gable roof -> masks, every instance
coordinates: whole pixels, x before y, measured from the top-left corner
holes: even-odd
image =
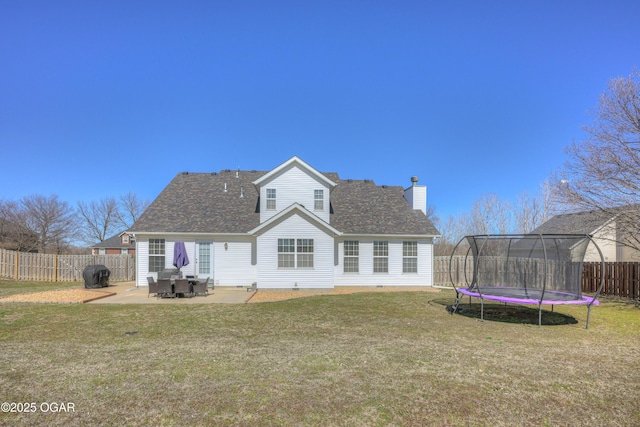
[[[91,246],[92,250],[94,248],[131,248],[136,246],[133,243],[127,244],[122,244],[121,237],[124,233],[129,233],[126,231],[110,237],[106,239]],[[131,242],[135,241],[131,238]]]
[[[183,233],[246,234],[260,226],[259,195],[254,183],[264,182],[263,177],[270,172],[260,171],[238,171],[224,170],[217,173],[179,173],[156,198],[131,228],[131,232],[156,234]],[[362,235],[414,235],[439,236],[439,231],[420,210],[413,210],[404,198],[404,189],[399,186],[378,186],[371,180],[341,180],[336,173],[321,173],[323,179],[333,182],[335,187],[331,194],[331,217],[329,226],[343,234]]]
[[[260,234],[263,230],[267,229],[289,217],[296,214],[315,224],[320,228],[322,228],[328,233],[336,235],[340,235],[342,233],[327,223],[298,203],[293,203],[292,205],[273,216],[269,219],[265,221],[257,227],[247,232],[250,234]]]
[[[609,212],[597,211],[582,212],[558,215],[554,216],[531,232],[531,234],[587,234],[592,235],[603,227],[614,218],[614,214]]]
[[[272,178],[295,166],[299,167],[315,178],[324,183],[331,188],[335,187],[336,183],[325,175],[321,173],[296,156],[293,157],[260,177],[253,183],[257,188],[263,183],[268,181]]]

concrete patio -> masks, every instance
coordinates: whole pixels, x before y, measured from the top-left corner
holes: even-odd
[[[154,296],[148,296],[148,287],[140,287],[136,288],[135,282],[120,282],[99,290],[116,294],[89,302],[89,304],[195,304],[203,304],[218,303],[239,304],[246,303],[253,296],[254,292],[247,292],[246,288],[218,288],[209,291],[209,296],[199,296],[188,298],[157,298]]]

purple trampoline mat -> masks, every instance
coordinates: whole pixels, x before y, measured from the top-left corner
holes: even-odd
[[[599,305],[599,301],[593,297],[587,296],[580,296],[566,292],[545,290],[543,300],[542,290],[536,289],[513,288],[507,287],[483,287],[478,288],[474,287],[472,291],[468,288],[457,288],[457,291],[461,294],[476,298],[481,298],[505,303],[554,305],[565,304],[590,305],[588,304]]]

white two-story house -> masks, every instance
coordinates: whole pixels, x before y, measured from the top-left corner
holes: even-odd
[[[172,267],[174,243],[184,242],[190,262],[181,269],[182,274],[209,278],[218,287],[248,287],[254,284],[259,289],[314,289],[347,286],[433,286],[433,242],[439,233],[426,215],[426,188],[413,177],[411,187],[379,186],[369,180],[341,180],[336,173],[321,173],[296,156],[270,171],[239,171],[225,170],[215,173],[179,173],[148,208],[129,231],[135,235],[138,285],[145,286],[149,276],[156,278],[158,272]]]

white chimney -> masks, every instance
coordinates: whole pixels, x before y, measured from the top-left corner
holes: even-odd
[[[421,210],[426,216],[427,202],[427,190],[426,186],[422,185],[418,185],[418,176],[412,176],[411,178],[412,186],[404,190],[404,196],[407,201],[411,207],[415,210]]]

